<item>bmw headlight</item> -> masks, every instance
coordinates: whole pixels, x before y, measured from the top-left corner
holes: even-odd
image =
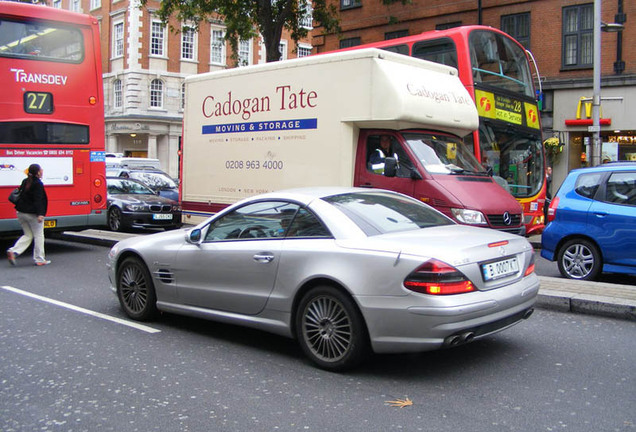
[[[470,225],[488,225],[487,221],[484,215],[480,211],[465,209],[460,209],[452,208],[451,210],[453,215],[456,219],[462,223]]]
[[[135,212],[138,211],[146,211],[148,210],[148,206],[143,204],[126,204],[125,207],[127,210]]]
[[[182,211],[182,209],[181,205],[173,205],[172,208],[173,211]]]

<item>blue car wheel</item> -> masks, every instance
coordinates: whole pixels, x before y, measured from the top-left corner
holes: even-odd
[[[599,275],[602,265],[600,253],[595,245],[591,242],[585,239],[574,239],[568,241],[560,248],[557,259],[559,270],[564,277],[572,279],[585,280],[593,280]]]

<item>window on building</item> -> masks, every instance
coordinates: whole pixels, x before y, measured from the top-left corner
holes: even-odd
[[[113,83],[113,107],[117,109],[122,108],[123,104],[123,102],[122,81],[120,79],[116,79]]]
[[[357,46],[361,44],[361,38],[359,37],[356,37],[352,38],[342,39],[340,42],[340,48],[347,48]]]
[[[399,31],[386,32],[384,36],[385,41],[386,40],[395,39],[403,37],[408,36],[408,30],[397,30]]]
[[[62,4],[61,0],[54,0],[52,4],[52,7],[57,9],[61,9],[62,8]]]
[[[361,0],[340,0],[340,8],[343,9],[347,9],[351,8],[360,7],[361,5]]]
[[[239,40],[238,53],[239,66],[245,66],[251,64],[251,40]]]
[[[436,30],[444,30],[452,28],[460,27],[462,24],[461,20],[457,22],[454,22],[439,24],[438,23],[435,27]]]
[[[71,0],[69,6],[69,10],[75,12],[81,12],[81,1],[79,0]]]
[[[113,24],[113,38],[112,55],[114,58],[118,57],[122,57],[124,54],[124,22],[117,22]]]
[[[161,22],[157,21],[153,21],[151,27],[151,39],[150,54],[154,56],[163,56],[164,54],[165,30],[165,26]]]
[[[163,108],[163,98],[164,90],[163,92],[164,83],[159,79],[155,79],[151,81],[150,88],[150,107],[157,108]]]
[[[92,10],[97,9],[101,7],[101,0],[90,0],[90,10]]]
[[[520,14],[506,15],[501,17],[501,30],[507,33],[513,37],[527,49],[530,50],[530,13],[522,13]]]
[[[211,54],[210,61],[212,64],[225,65],[226,61],[226,46],[224,36],[225,38],[225,31],[221,29],[214,29],[214,27],[211,31]]]
[[[312,47],[309,45],[299,44],[297,47],[297,56],[300,57],[310,56],[312,53]]]
[[[185,109],[186,91],[185,92],[186,88],[185,83],[182,83],[181,88],[181,108],[182,110]]]
[[[312,5],[311,0],[307,0],[305,3],[304,15],[301,17],[299,25],[309,30],[313,30],[313,9]]]
[[[564,68],[593,67],[593,4],[586,4],[568,7],[563,8],[563,45],[562,60]]]
[[[195,57],[196,49],[196,33],[194,29],[190,27],[183,27],[181,35],[181,60],[196,60],[196,55]]]
[[[281,40],[279,44],[279,49],[280,55],[279,60],[285,60],[288,58],[287,51],[288,42],[285,40]]]

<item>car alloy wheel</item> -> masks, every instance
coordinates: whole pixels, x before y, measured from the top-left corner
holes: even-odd
[[[353,367],[362,361],[368,350],[368,338],[365,324],[357,307],[349,297],[334,287],[326,286],[312,289],[302,299],[297,310],[296,325],[297,334],[302,348],[306,355],[319,366],[327,370],[338,371]]]
[[[121,221],[122,219],[122,215],[121,210],[117,207],[112,207],[108,213],[108,225],[111,231],[122,231],[122,225]]]
[[[155,316],[157,311],[156,306],[156,296],[154,286],[149,272],[145,265],[139,258],[133,257],[129,257],[124,260],[119,267],[117,274],[117,292],[120,303],[125,313],[131,318],[137,320],[147,320]]]
[[[584,280],[592,280],[596,278],[600,272],[601,268],[601,257],[595,245],[589,241],[584,239],[576,239],[566,242],[559,252],[558,259],[558,266],[561,273],[565,278]]]

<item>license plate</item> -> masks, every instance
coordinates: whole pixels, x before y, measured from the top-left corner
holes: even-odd
[[[153,219],[156,220],[171,220],[173,217],[173,215],[171,214],[153,214]]]
[[[56,226],[56,220],[44,220],[44,228],[55,228]]]
[[[510,258],[494,262],[488,263],[482,265],[482,273],[485,281],[493,280],[511,275],[517,273],[519,270],[519,266],[518,261],[516,257]]]

